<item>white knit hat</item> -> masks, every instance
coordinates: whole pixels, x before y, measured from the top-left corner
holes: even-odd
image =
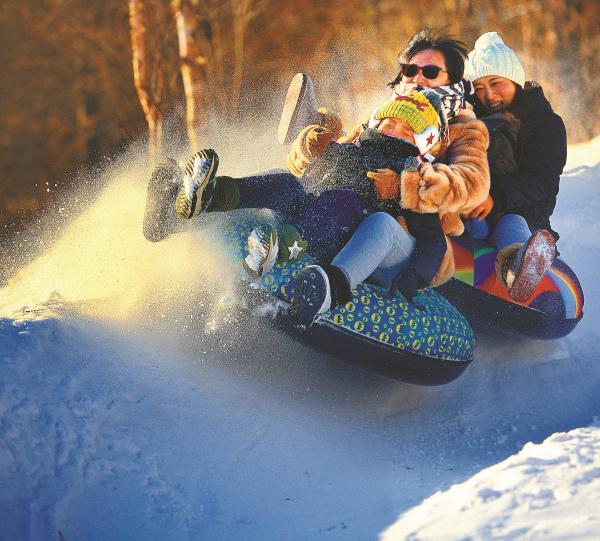
[[[473,50],[469,53],[465,66],[465,76],[472,81],[484,76],[494,75],[504,77],[513,81],[521,86],[524,86],[525,80],[525,76],[524,69],[522,65],[514,51],[505,45],[501,37],[495,32],[487,32],[479,37],[476,42]]]

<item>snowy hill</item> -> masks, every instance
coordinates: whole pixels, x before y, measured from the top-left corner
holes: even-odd
[[[596,265],[600,257],[600,167],[587,165],[564,175],[553,225],[561,233],[560,252],[578,274],[586,295],[585,318],[570,336],[553,343],[479,333],[475,361],[457,381],[442,387],[428,388],[398,383],[363,371],[310,349],[237,310],[235,297],[222,277],[231,274],[207,222],[156,245],[145,242],[140,232],[147,167],[128,163],[107,174],[106,188],[85,211],[62,221],[57,234],[35,241],[42,253],[19,271],[0,292],[0,525],[2,539],[92,539],[248,539],[347,539],[404,538],[402,532],[419,531],[419,539],[435,538],[457,493],[474,517],[473,528],[444,526],[445,538],[465,538],[503,517],[498,537],[514,532],[533,532],[534,512],[529,519],[502,497],[504,493],[521,502],[529,490],[551,491],[559,483],[574,486],[578,475],[589,483],[580,489],[586,500],[598,499],[598,463],[584,460],[586,449],[597,449],[599,427],[585,429],[600,413],[599,300]],[[553,498],[541,496],[551,514],[578,521],[589,515],[589,508],[557,492]],[[580,448],[582,459],[545,468],[530,468],[536,456],[573,453]],[[510,487],[498,483],[518,463],[522,473]],[[432,513],[432,530],[419,529],[422,510]],[[598,527],[593,520],[579,523],[580,539]],[[569,435],[555,436],[538,448],[527,442],[540,443],[559,431]],[[502,493],[495,499],[479,495]],[[401,515],[398,525],[386,530]]]
[[[454,486],[446,492],[436,494],[408,512],[382,536],[383,541],[406,539],[531,539],[593,539],[600,531],[600,474],[600,425],[553,435],[539,445],[529,443],[517,454],[496,465],[482,471],[464,483]],[[450,532],[447,524],[454,524]]]

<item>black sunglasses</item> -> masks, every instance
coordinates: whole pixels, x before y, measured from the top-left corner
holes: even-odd
[[[447,70],[439,66],[434,65],[430,65],[420,66],[416,64],[413,63],[409,64],[400,64],[400,70],[403,75],[407,77],[415,77],[420,70],[426,79],[432,80],[438,77],[441,70],[447,72]]]

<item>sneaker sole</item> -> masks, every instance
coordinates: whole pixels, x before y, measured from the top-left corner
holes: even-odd
[[[177,195],[175,204],[177,214],[183,218],[188,219],[198,215],[206,210],[212,201],[216,184],[216,179],[215,175],[219,164],[218,156],[214,150],[210,149],[198,151],[188,162],[186,169],[193,166],[193,161],[197,155],[209,161],[209,166],[202,176],[195,191],[190,198],[186,192],[184,186],[181,187]],[[200,205],[197,204],[200,200]]]
[[[181,170],[174,160],[170,160],[160,164],[153,170],[147,189],[146,202],[143,224],[143,233],[145,238],[152,242],[157,242],[164,239],[168,234],[168,216],[170,206],[174,203],[179,186],[178,181],[182,174]]]
[[[290,308],[289,313],[289,318],[292,325],[298,330],[302,332],[306,331],[313,323],[322,312],[324,306],[331,303],[331,295],[327,276],[321,268],[310,267],[302,270],[299,274],[295,284],[294,295],[294,302]],[[319,305],[316,304],[319,299],[323,299]]]
[[[285,100],[282,114],[278,128],[278,142],[283,145],[291,143],[299,132],[304,126],[298,125],[299,113],[307,102],[312,111],[308,116],[316,116],[317,107],[312,80],[307,74],[298,73],[293,78],[288,89]]]
[[[529,238],[519,270],[509,291],[509,296],[514,300],[518,302],[525,302],[531,298],[540,281],[553,264],[556,256],[556,248],[554,239],[548,231],[538,231]]]

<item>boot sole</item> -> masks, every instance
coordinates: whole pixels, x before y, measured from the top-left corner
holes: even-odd
[[[298,73],[293,78],[288,89],[285,100],[283,110],[278,129],[278,142],[283,145],[291,143],[299,132],[305,126],[299,125],[299,113],[305,104],[307,99],[311,102],[310,105],[312,110],[309,116],[316,116],[317,112],[316,101],[314,95],[314,89],[312,81],[308,75],[304,74]]]
[[[147,189],[146,202],[143,224],[143,233],[145,238],[152,242],[157,242],[164,239],[168,234],[168,222],[169,207],[174,203],[179,186],[177,182],[182,173],[179,167],[175,161],[171,160],[160,164],[153,170]]]
[[[327,276],[321,268],[311,267],[305,267],[299,274],[296,281],[294,292],[294,301],[289,310],[289,319],[291,324],[298,330],[302,332],[306,331],[323,311],[323,307],[331,303],[331,294]],[[322,299],[320,303],[318,301]]]
[[[525,302],[531,298],[540,281],[553,264],[556,256],[556,248],[554,239],[548,231],[538,231],[531,236],[527,243],[523,257],[520,265],[519,270],[509,291],[509,296],[514,300],[518,302]]]
[[[185,187],[182,185],[176,198],[176,213],[183,218],[188,219],[198,215],[206,210],[212,201],[216,184],[216,179],[215,175],[218,167],[219,161],[217,153],[212,149],[202,150],[195,154],[209,161],[209,168],[203,173],[196,189],[190,198],[186,192]]]

